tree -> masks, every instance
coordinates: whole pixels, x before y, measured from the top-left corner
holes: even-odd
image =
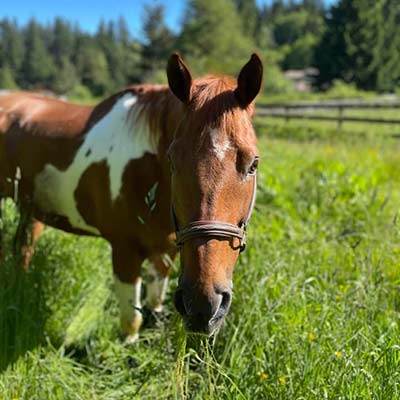
[[[58,67],[61,67],[63,63],[67,60],[71,60],[73,52],[74,46],[74,34],[72,29],[69,23],[58,17],[55,20],[53,28],[52,42],[50,46],[50,50],[53,57]]]
[[[7,68],[13,79],[14,80],[18,80],[18,73],[22,65],[24,54],[24,45],[22,36],[15,21],[11,21],[7,19],[3,19],[0,23],[0,66],[8,67]]]
[[[5,89],[14,90],[18,89],[18,86],[14,79],[12,71],[12,69],[6,64],[0,68],[0,89]]]
[[[22,75],[21,79],[27,88],[40,87],[50,87],[55,73],[55,65],[42,40],[39,24],[37,24],[35,20],[31,20],[28,25],[26,32],[25,47],[25,55],[22,66]]]
[[[131,40],[129,31],[126,20],[123,16],[120,16],[117,22],[116,33],[118,42],[124,47],[128,47],[130,43],[130,39]]]
[[[273,0],[271,6],[271,17],[276,17],[276,16],[284,14],[286,11],[285,3],[284,0]]]
[[[161,70],[165,70],[166,61],[173,49],[175,41],[175,39],[172,33],[166,25],[164,15],[164,8],[161,4],[155,3],[153,6],[146,5],[144,9],[144,17],[143,30],[145,38],[142,48],[142,65],[144,77],[144,80],[149,80]]]
[[[311,34],[312,33],[307,33],[301,37],[296,40],[293,44],[287,47],[286,53],[281,63],[284,70],[293,69],[303,69],[312,65],[313,61],[315,47],[318,41],[316,36]]]
[[[127,25],[126,21],[124,17],[120,17],[117,22],[116,29],[116,37],[117,43],[121,46],[122,58],[122,67],[124,79],[124,84],[133,83],[137,83],[142,80],[141,61],[142,52],[142,48],[139,42],[131,38]]]
[[[302,0],[301,5],[301,9],[305,9],[314,13],[321,14],[323,14],[324,10],[324,4],[323,0]]]
[[[387,91],[392,91],[398,87],[400,87],[400,3],[396,0],[387,0],[383,9],[385,32],[383,41],[385,44],[381,50],[381,58],[380,67],[377,74],[377,86],[380,90]]]
[[[78,79],[76,70],[74,66],[68,58],[69,57],[65,56],[59,61],[59,67],[54,79],[52,86],[53,89],[58,93],[64,94],[70,92],[75,86],[79,84],[79,79]]]
[[[236,9],[234,5],[231,1],[221,0],[189,0],[181,34],[178,41],[179,47],[190,64],[192,69],[197,73],[203,73],[207,71],[222,72],[236,74],[255,47],[253,40],[243,34],[243,26]]]
[[[130,84],[134,83],[138,83],[143,81],[143,74],[141,62],[142,48],[140,43],[136,41],[132,40],[127,45],[123,47],[123,53],[124,61],[123,59],[125,81]]]
[[[283,45],[287,44],[291,45],[298,40],[303,38],[307,34],[311,34],[317,36],[321,35],[323,28],[323,20],[322,16],[313,14],[304,9],[304,10],[295,11],[277,16],[274,21],[274,34],[275,40],[278,45]]]
[[[258,11],[256,24],[254,36],[255,43],[257,47],[262,50],[265,49],[272,49],[276,47],[273,32],[273,26],[271,12],[271,8],[264,4]]]
[[[397,67],[399,59],[399,39],[400,32],[398,2],[391,0],[340,0],[338,4],[332,7],[331,11],[326,20],[327,29],[315,54],[315,65],[321,70],[318,82],[319,86],[329,85],[334,79],[342,79],[346,82],[355,82],[359,88],[370,90],[389,90],[399,78],[400,73]]]
[[[242,21],[243,28],[243,32],[246,36],[253,37],[255,36],[257,26],[258,18],[258,10],[257,5],[255,0],[234,0],[240,17],[241,17]]]
[[[89,41],[79,48],[77,59],[77,67],[83,84],[88,87],[95,96],[99,96],[104,95],[108,91],[110,83],[109,69],[108,68],[107,60],[103,52],[96,44]]]

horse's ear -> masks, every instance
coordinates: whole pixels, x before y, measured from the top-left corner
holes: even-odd
[[[255,52],[247,63],[242,69],[239,75],[238,80],[238,85],[235,91],[235,94],[239,102],[242,107],[247,107],[255,98],[259,92],[261,87],[263,74],[263,65],[261,59]]]
[[[191,99],[191,95],[192,77],[190,72],[188,68],[178,53],[173,53],[170,57],[168,61],[167,70],[167,74],[169,86],[171,90],[175,95],[179,99],[185,104],[189,103]]]

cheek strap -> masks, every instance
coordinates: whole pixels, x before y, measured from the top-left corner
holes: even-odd
[[[231,239],[234,238],[238,238],[240,242],[239,249],[240,247],[240,252],[244,251],[246,246],[246,233],[247,225],[250,219],[255,203],[257,182],[256,173],[253,178],[253,189],[252,196],[247,215],[245,220],[238,225],[236,225],[220,221],[206,220],[193,221],[180,230],[173,204],[171,207],[171,215],[176,235],[176,245],[181,248],[186,241],[199,237],[214,238],[214,237]]]

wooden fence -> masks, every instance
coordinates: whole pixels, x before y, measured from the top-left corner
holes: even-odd
[[[258,104],[257,111],[257,116],[273,118],[282,118],[288,121],[291,119],[301,119],[327,121],[337,121],[339,131],[344,122],[380,123],[389,124],[400,124],[400,101],[397,100],[393,101],[381,100],[377,101],[349,100],[334,100],[332,101],[311,102],[293,103],[269,104]],[[366,109],[372,110],[395,109],[399,109],[399,118],[383,118],[375,117],[353,116],[344,115],[346,110],[354,110],[357,109],[361,110]],[[337,110],[336,115],[320,114],[315,112],[321,110]]]

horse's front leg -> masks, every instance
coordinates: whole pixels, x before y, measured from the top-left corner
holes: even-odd
[[[133,344],[138,338],[140,329],[142,322],[141,297],[141,277],[140,275],[141,265],[144,259],[138,250],[133,247],[131,243],[116,242],[118,243],[112,243],[112,257],[114,276],[114,283],[116,295],[118,299],[120,308],[120,320],[122,333],[127,344]]]
[[[32,258],[34,253],[34,247],[35,243],[44,229],[44,224],[37,220],[33,218],[30,212],[28,211],[21,210],[21,213],[16,233],[14,239],[14,256],[21,258],[21,266],[27,271]]]
[[[166,294],[170,272],[173,265],[173,261],[176,255],[176,252],[173,253],[153,256],[149,258],[149,265],[147,275],[147,290],[146,303],[151,310],[158,313],[162,311],[163,303]]]
[[[33,256],[35,251],[35,244],[45,227],[43,223],[39,221],[34,219],[29,227],[29,231],[27,235],[27,242],[21,247],[21,251],[23,259],[22,260],[22,264],[25,270],[28,269]]]
[[[5,258],[5,247],[4,228],[4,222],[3,218],[4,202],[5,202],[4,198],[0,195],[0,261],[3,261]]]

